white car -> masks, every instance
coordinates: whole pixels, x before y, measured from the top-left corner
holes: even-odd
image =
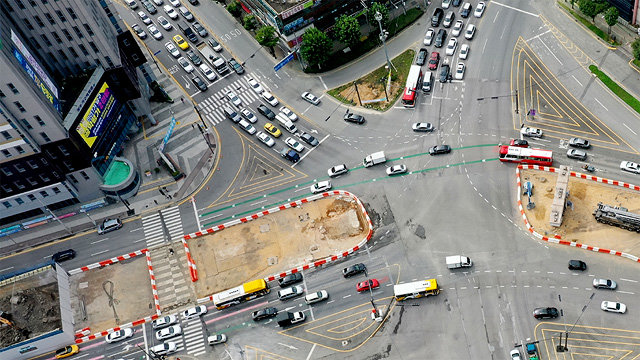
[[[188,310],[183,311],[183,319],[187,320],[199,317],[202,315],[207,313],[207,307],[204,305],[200,305],[195,307],[187,309]]]
[[[158,20],[158,22],[163,28],[164,29],[168,31],[172,30],[173,28],[172,24],[163,16],[159,16],[157,20]]]
[[[156,338],[158,341],[162,341],[169,338],[177,336],[181,334],[182,334],[182,329],[180,325],[172,325],[156,332]]]
[[[188,73],[190,73],[194,71],[194,69],[192,65],[183,57],[179,57],[178,60],[179,65]]]
[[[432,44],[435,33],[435,31],[433,28],[429,28],[426,33],[424,38],[423,43],[425,45],[430,45]]]
[[[255,134],[257,130],[256,129],[253,125],[246,120],[243,119],[238,123],[241,128],[251,135]]]
[[[176,46],[171,42],[164,43],[167,50],[174,58],[178,58],[180,57],[180,53]]]
[[[314,184],[310,186],[310,191],[315,194],[330,190],[332,187],[332,185],[330,181],[322,181]]]
[[[215,334],[207,337],[207,341],[209,345],[215,345],[219,344],[224,343],[227,341],[227,337],[226,334]]]
[[[152,324],[153,329],[159,329],[172,325],[178,321],[177,317],[174,315],[168,315],[170,316],[165,316],[161,318],[159,318],[153,321]]]
[[[420,122],[412,124],[412,130],[415,132],[431,132],[435,130],[434,126],[430,123],[426,122]]]
[[[460,80],[462,80],[464,77],[465,70],[466,68],[464,63],[461,62],[457,64],[455,75],[454,74],[455,79]]]
[[[457,48],[457,39],[455,38],[451,38],[448,43],[446,49],[446,55],[453,56]]]
[[[268,135],[261,131],[259,131],[256,136],[262,142],[269,147],[273,147],[275,145],[275,141]]]
[[[165,5],[163,8],[165,12],[171,19],[175,20],[178,18],[178,14],[174,8],[169,5]]]
[[[469,52],[470,48],[468,44],[462,44],[461,47],[458,57],[463,60],[467,59]]]
[[[603,301],[601,304],[601,309],[604,311],[619,313],[621,313],[621,314],[626,312],[626,305],[622,303],[610,301]]]
[[[319,105],[320,101],[320,99],[314,95],[309,92],[303,92],[301,95],[302,98],[306,101],[314,105]]]
[[[451,5],[452,0],[442,0],[442,8],[444,9],[448,9]]]
[[[148,36],[147,35],[141,27],[137,24],[133,24],[132,27],[132,28],[137,35],[138,35],[140,39],[144,39]]]
[[[475,17],[480,18],[485,10],[486,6],[486,3],[482,1],[478,3],[475,9],[474,14]]]
[[[163,0],[153,0],[153,2],[154,4],[159,6],[163,5]]]
[[[213,81],[215,80],[217,76],[215,72],[206,64],[202,63],[204,64],[199,65],[200,70],[202,71],[205,76],[209,81]]]
[[[272,106],[276,107],[279,103],[278,99],[276,99],[273,95],[266,91],[263,91],[261,94],[262,98],[266,101]]]
[[[239,107],[242,103],[240,99],[234,91],[230,90],[226,92],[226,96],[234,105]]]
[[[151,35],[157,40],[161,40],[163,38],[163,34],[157,29],[155,25],[154,26],[153,24],[148,26],[148,30]]]
[[[256,123],[257,121],[257,117],[251,112],[248,109],[244,108],[240,110],[240,112],[241,116],[245,118],[247,120],[252,123]]]
[[[288,108],[284,106],[283,106],[279,108],[280,112],[284,114],[285,116],[286,117],[293,122],[297,121],[298,119],[297,115],[291,110]]]
[[[261,94],[264,90],[264,88],[254,79],[249,77],[248,82],[251,87],[257,94]]]
[[[176,7],[180,7],[181,5],[180,1],[178,0],[168,0],[168,1],[172,6]]]
[[[472,40],[475,34],[476,30],[476,29],[475,25],[471,24],[468,24],[468,25],[465,32],[465,39],[470,40]]]
[[[634,162],[628,161],[622,161],[620,164],[620,169],[626,171],[637,174],[640,174],[640,164]]]
[[[161,344],[151,347],[149,351],[154,354],[160,356],[167,355],[173,353],[177,351],[177,346],[175,342],[170,341],[162,344]]]
[[[338,165],[334,166],[327,170],[327,173],[329,177],[335,177],[348,172],[348,169],[345,164],[340,164],[342,165]]]
[[[326,300],[329,298],[329,293],[325,290],[321,290],[316,292],[310,293],[309,294],[305,296],[305,303],[310,304],[311,304]]]
[[[519,350],[517,349],[513,349],[510,353],[510,359],[513,360],[522,360],[522,358]]]
[[[113,343],[118,342],[131,337],[135,334],[134,333],[133,329],[129,328],[125,328],[111,333],[109,334],[105,337],[105,341],[108,343]]]
[[[452,29],[452,36],[457,37],[459,36],[464,27],[464,21],[462,20],[457,20],[454,25]]]
[[[407,171],[407,169],[405,165],[403,164],[399,165],[395,165],[387,168],[386,171],[387,175],[389,176],[406,173]]]
[[[152,21],[143,11],[139,11],[138,14],[139,18],[143,21],[144,24],[148,25],[152,23]]]
[[[530,127],[522,127],[520,131],[520,132],[523,136],[540,138],[543,134],[542,130],[536,128]]]
[[[286,144],[291,148],[295,150],[299,153],[303,152],[305,149],[305,147],[297,141],[291,137],[287,137],[285,141]]]

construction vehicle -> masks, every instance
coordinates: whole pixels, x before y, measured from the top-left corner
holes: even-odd
[[[0,310],[0,323],[3,327],[5,325],[11,327],[15,327],[15,325],[10,319],[10,314]]]
[[[596,221],[614,226],[617,226],[630,231],[635,231],[640,233],[640,215],[629,212],[627,208],[621,207],[617,207],[606,205],[600,202],[593,213]]]

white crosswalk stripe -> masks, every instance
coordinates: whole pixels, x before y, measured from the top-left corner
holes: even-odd
[[[158,212],[154,214],[142,218],[143,229],[146,241],[147,247],[150,247],[161,243],[165,240],[164,233],[162,226],[162,221]]]
[[[245,80],[240,78],[234,81],[230,84],[200,102],[199,106],[206,119],[214,126],[224,121],[225,117],[222,111],[222,107],[230,103],[225,94],[230,90],[233,90],[238,96],[242,102],[241,107],[248,107],[252,104],[260,101],[260,96],[253,91]],[[252,76],[255,78],[255,74],[249,74]]]
[[[187,354],[194,356],[198,356],[206,353],[205,337],[201,320],[197,318],[187,322],[186,326],[183,327],[183,335],[184,341],[186,345]]]
[[[163,220],[166,227],[167,228],[172,242],[181,240],[183,235],[183,231],[179,209],[177,206],[161,210]]]

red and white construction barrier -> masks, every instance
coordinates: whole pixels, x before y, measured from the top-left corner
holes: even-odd
[[[69,273],[70,275],[74,275],[82,272],[112,264],[141,255],[147,252],[149,249],[143,249],[109,259],[78,268],[70,270]]]
[[[75,339],[75,343],[78,344],[92,340],[101,337],[108,335],[108,334],[125,328],[129,328],[140,325],[144,323],[153,321],[159,317],[159,315],[152,315],[135,321],[124,324],[120,326],[109,329],[87,336],[80,338]]]
[[[156,284],[156,281],[154,273],[150,255],[149,252],[145,252],[151,283],[152,292],[154,300],[157,316],[161,315],[161,311],[160,306],[158,292]]]
[[[540,170],[550,172],[558,172],[560,169],[536,165],[519,165],[516,169],[516,178],[518,187],[517,196],[517,201],[520,213],[527,229],[536,237],[547,242],[575,247],[591,251],[609,254],[626,258],[636,262],[640,262],[640,257],[630,254],[614,250],[606,249],[564,240],[563,241],[561,236],[556,234],[551,237],[542,235],[536,232],[527,220],[523,207],[521,197],[522,192],[520,174],[520,169],[529,169]],[[640,186],[609,179],[597,177],[570,171],[570,176],[622,187],[638,191],[640,191]]]
[[[266,281],[273,281],[284,277],[289,274],[311,269],[346,257],[362,248],[371,238],[373,234],[373,224],[364,206],[356,196],[346,191],[340,190],[333,190],[324,193],[313,195],[309,197],[289,203],[246,217],[239,219],[196,233],[185,235],[185,239],[190,239],[212,233],[233,225],[250,221],[261,217],[270,214],[289,208],[298,206],[318,199],[336,195],[345,195],[353,198],[360,207],[368,223],[369,230],[364,238],[354,247],[339,254],[327,257],[310,264],[305,264],[281,273],[269,276],[263,279]],[[213,295],[211,295],[197,300],[198,303],[213,301]]]

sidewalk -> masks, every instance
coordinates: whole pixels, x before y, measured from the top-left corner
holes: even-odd
[[[184,103],[180,100],[184,95],[181,89],[174,83],[172,78],[152,67],[165,91],[175,100],[173,104],[167,103],[151,103],[151,112],[158,123],[155,127],[146,120],[141,131],[129,140],[122,155],[132,161],[141,177],[142,183],[136,196],[128,200],[129,207],[136,212],[132,217],[170,206],[180,199],[188,196],[200,186],[212,169],[216,154],[212,154],[203,136],[207,136],[213,150],[216,150],[216,139],[212,133],[202,135],[196,123],[203,125],[186,96]],[[7,254],[82,232],[92,230],[104,219],[118,217],[123,220],[127,218],[127,207],[121,202],[93,210],[87,214],[78,212],[82,203],[53,212],[58,216],[75,212],[78,214],[61,220],[62,224],[55,220],[43,225],[0,238],[0,254]],[[156,161],[159,157],[157,149],[162,142],[171,122],[172,112],[178,121],[165,148],[165,153],[170,155],[186,176],[175,182],[165,169],[157,165]],[[146,170],[150,170],[150,176],[145,175]],[[161,170],[157,173],[153,170],[157,167]]]

